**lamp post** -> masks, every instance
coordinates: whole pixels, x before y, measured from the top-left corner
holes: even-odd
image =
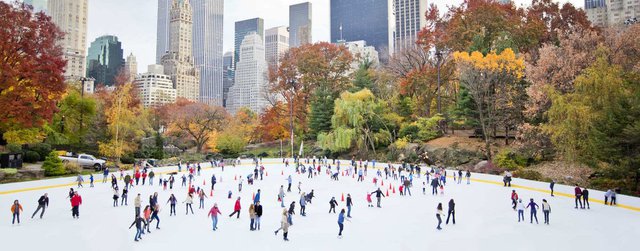
[[[65,117],[63,114],[61,120],[60,124],[61,128],[60,133],[64,133],[64,129]]]
[[[92,78],[80,77],[81,87],[81,96],[83,100],[84,98],[85,86],[85,82],[88,81],[94,81],[94,79]],[[83,114],[84,112],[82,107],[81,106],[80,113],[80,128],[79,132],[80,134],[84,134],[84,129],[83,131],[84,126],[83,121]],[[81,135],[80,140],[80,142],[79,142],[82,147],[83,144],[83,136],[85,135]]]
[[[293,112],[294,102],[295,84],[296,84],[295,80],[290,80],[289,83],[291,86],[291,96],[289,101],[290,105],[290,138],[291,154],[292,159],[294,156],[294,138],[293,119]]]

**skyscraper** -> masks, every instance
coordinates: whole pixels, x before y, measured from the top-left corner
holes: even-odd
[[[289,6],[289,47],[295,47],[312,42],[312,3],[307,2]]]
[[[35,12],[43,11],[46,12],[48,3],[48,0],[24,0],[23,2],[26,4],[31,5],[34,9]]]
[[[278,63],[281,57],[286,53],[289,48],[289,43],[290,39],[289,34],[291,34],[287,31],[287,27],[282,26],[269,29],[265,31],[265,57],[269,68],[274,67],[277,69]]]
[[[606,27],[623,25],[627,21],[636,18],[636,21],[640,16],[640,1],[620,0],[585,0],[585,11],[589,20],[591,21],[594,26]]]
[[[156,49],[156,64],[161,64],[162,58],[169,50],[170,42],[169,35],[170,12],[171,8],[172,0],[158,0],[157,36]]]
[[[170,15],[169,36],[170,43],[169,52],[162,57],[162,63],[165,75],[169,75],[173,83],[178,98],[184,98],[188,100],[195,101],[199,101],[200,90],[199,83],[200,73],[194,66],[194,60],[192,50],[192,40],[193,36],[192,28],[193,24],[192,17],[192,9],[189,0],[172,0]]]
[[[417,36],[421,29],[426,26],[426,18],[425,14],[427,9],[427,0],[394,0],[395,27],[394,38],[394,42],[395,52],[416,46]]]
[[[64,38],[59,42],[63,49],[64,59],[67,60],[67,63],[64,75],[66,79],[77,79],[85,76],[87,64],[85,60],[87,56],[86,49],[87,22],[88,14],[88,0],[49,0],[47,4],[47,14],[51,16],[52,20],[65,34]]]
[[[107,86],[111,86],[115,84],[116,77],[122,69],[124,65],[123,52],[122,45],[116,36],[110,35],[106,35],[99,37],[91,43],[87,58],[88,65],[87,66],[87,76],[94,78],[97,84],[103,84]]]
[[[235,24],[234,39],[234,68],[239,60],[240,48],[243,40],[247,34],[253,32],[260,36],[261,40],[264,41],[264,20],[261,18],[255,18],[236,22]]]
[[[240,108],[245,107],[259,114],[267,107],[268,103],[266,99],[267,78],[266,73],[266,66],[264,46],[261,36],[254,32],[246,34],[240,47],[240,59],[236,67],[235,83],[230,89],[227,110],[231,113],[236,113]]]
[[[368,45],[373,46],[378,50],[381,61],[388,61],[389,53],[394,51],[393,46],[393,34],[394,26],[392,10],[392,0],[330,0],[330,12],[331,42],[336,44],[339,40],[350,41],[364,40]]]
[[[136,58],[131,52],[130,54],[127,58],[124,65],[124,70],[126,75],[129,76],[129,81],[131,81],[135,80],[138,70]]]
[[[173,87],[173,84],[170,76],[163,74],[164,70],[162,65],[149,65],[146,73],[141,74],[135,78],[134,84],[138,92],[140,100],[145,107],[151,107],[165,104],[174,103],[176,100],[176,91]]]
[[[223,106],[225,107],[227,106],[227,102],[229,90],[232,85],[233,87],[235,74],[234,61],[234,53],[230,51],[224,54],[223,59]]]
[[[223,101],[223,22],[224,0],[191,0],[193,9],[193,53],[196,67],[200,70],[200,101],[208,104],[222,106]]]

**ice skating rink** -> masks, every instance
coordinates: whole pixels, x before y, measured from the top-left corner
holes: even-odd
[[[398,192],[399,180],[385,180],[381,190],[386,194],[391,184],[390,196],[382,199],[382,208],[367,208],[366,195],[377,189],[372,181],[375,174],[371,167],[363,183],[350,176],[339,176],[340,182],[332,181],[323,168],[319,176],[309,179],[306,174],[296,174],[293,167],[285,168],[281,159],[264,159],[267,176],[251,185],[246,185],[246,176],[253,172],[252,160],[243,160],[243,164],[236,167],[226,166],[224,172],[219,168],[211,169],[209,163],[203,163],[202,176],[196,176],[193,185],[203,187],[209,197],[211,176],[214,172],[218,181],[212,197],[205,199],[205,209],[198,209],[199,199],[194,198],[194,215],[185,215],[186,187],[180,187],[182,172],[177,176],[173,190],[164,190],[157,183],[159,174],[177,171],[177,167],[156,168],[155,186],[135,186],[129,190],[129,206],[113,207],[113,193],[110,182],[102,183],[102,174],[96,175],[95,188],[89,188],[88,181],[78,190],[84,202],[80,208],[80,219],[72,219],[70,201],[66,198],[70,187],[75,188],[74,177],[0,185],[0,215],[0,233],[3,250],[164,250],[187,251],[216,250],[452,250],[636,250],[640,231],[640,198],[618,195],[618,207],[602,205],[603,193],[590,189],[591,210],[574,209],[573,187],[556,184],[556,197],[550,197],[547,183],[514,179],[512,188],[502,187],[502,177],[472,173],[471,185],[454,183],[450,170],[443,195],[432,196],[427,182],[427,195],[422,195],[422,182],[426,181],[424,176],[414,178],[410,196],[400,196]],[[159,193],[160,214],[160,230],[156,230],[153,221],[150,234],[145,234],[140,242],[134,242],[135,227],[129,229],[134,217],[134,198],[140,192],[144,209],[154,191]],[[542,209],[538,211],[539,224],[529,224],[529,210],[525,211],[526,222],[517,223],[517,213],[511,208],[510,195],[513,188],[526,203],[531,197],[540,205],[545,198],[551,206],[550,225],[544,225]],[[281,233],[274,235],[274,230],[280,226],[282,209],[276,197],[281,185],[287,186],[287,176],[291,174],[293,178],[292,192],[286,193],[285,202],[287,208],[292,201],[296,201],[296,213],[289,231],[289,242],[283,242]],[[340,199],[350,193],[354,203],[351,221],[346,221],[342,239],[338,239],[338,214],[328,213],[330,199],[335,196],[338,201],[337,212],[346,207],[345,202]],[[253,195],[259,188],[262,192],[263,217],[260,231],[249,231],[249,218],[248,209]],[[452,198],[456,201],[456,225],[444,224],[441,231],[436,230],[436,205],[441,202],[446,215],[448,201]],[[298,182],[302,182],[302,191],[308,193],[313,189],[316,196],[306,209],[307,217],[299,216]],[[37,206],[37,199],[46,192],[51,200],[43,219],[30,218]],[[12,226],[10,207],[16,198],[24,207],[20,225]],[[207,214],[213,203],[217,203],[223,214],[219,217],[218,230],[214,232]],[[237,196],[242,197],[241,219],[229,218]],[[177,216],[169,216],[169,205],[165,204],[172,193],[178,198]],[[242,192],[238,193],[236,176],[245,177]],[[341,161],[341,171],[346,169],[348,161]],[[230,189],[233,193],[232,199],[226,198]],[[119,179],[119,188],[124,186]]]

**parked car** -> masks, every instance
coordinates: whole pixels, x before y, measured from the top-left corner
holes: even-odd
[[[63,155],[58,157],[64,162],[62,163],[76,163],[83,168],[93,168],[97,171],[99,171],[105,168],[106,161],[101,159],[99,159],[93,156],[88,154],[84,154],[72,155],[66,154],[68,155]]]

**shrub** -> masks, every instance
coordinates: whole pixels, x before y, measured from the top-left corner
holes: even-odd
[[[405,138],[409,141],[411,142],[415,142],[418,138],[418,134],[420,130],[420,128],[414,123],[410,124],[404,124],[399,131],[399,137],[401,138]]]
[[[527,162],[526,158],[513,152],[509,149],[504,149],[496,155],[494,159],[495,163],[498,167],[513,171],[526,166]]]
[[[514,176],[519,178],[533,180],[541,181],[544,179],[541,173],[537,171],[529,169],[522,169],[514,172]]]
[[[21,145],[13,144],[8,144],[7,146],[7,150],[11,153],[21,153],[22,151],[22,147]]]
[[[25,152],[24,157],[24,162],[29,163],[35,163],[41,159],[39,158],[41,158],[39,153],[34,151],[29,150]]]
[[[44,164],[43,162],[42,168],[44,169],[46,177],[47,176],[56,176],[65,174],[65,169],[61,159],[58,156],[56,151],[51,151],[45,159]]]
[[[125,155],[121,157],[120,160],[122,164],[134,164],[136,160],[135,159],[133,156],[129,155]]]
[[[29,149],[38,153],[40,157],[41,158],[37,161],[42,161],[49,153],[52,149],[51,145],[46,143],[38,143],[29,146]]]
[[[262,158],[267,157],[270,155],[266,152],[262,152],[256,156],[260,157],[264,157]]]
[[[68,163],[64,163],[64,167],[66,174],[78,174],[82,172],[82,167],[76,163],[74,162],[66,162]]]

